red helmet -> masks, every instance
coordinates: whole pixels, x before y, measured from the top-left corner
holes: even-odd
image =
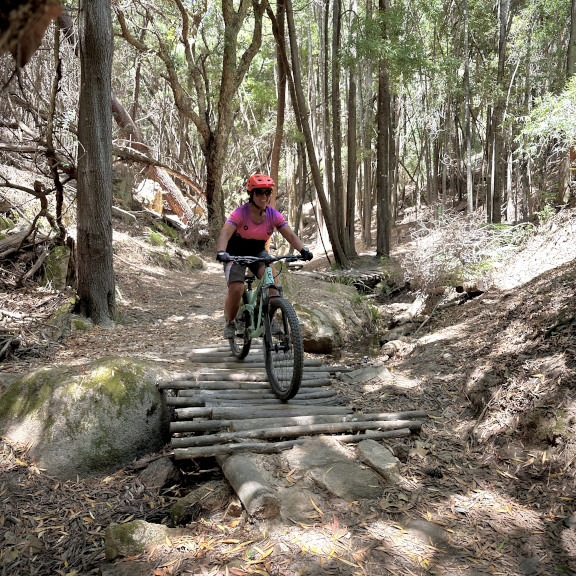
[[[249,192],[257,188],[268,188],[272,189],[275,188],[275,184],[272,178],[266,175],[260,174],[254,174],[249,178],[247,182],[246,187]]]

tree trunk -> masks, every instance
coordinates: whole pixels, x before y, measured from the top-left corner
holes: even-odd
[[[378,82],[377,139],[377,255],[388,257],[390,253],[390,241],[391,237],[390,220],[390,143],[391,137],[389,76],[386,62],[382,58],[379,62]],[[379,0],[380,17],[385,21],[387,5],[386,0]],[[382,28],[383,39],[387,38],[384,24]]]
[[[345,209],[342,171],[342,138],[341,117],[342,113],[340,97],[340,81],[341,71],[339,55],[341,32],[341,0],[333,0],[331,72],[332,132],[334,141],[328,144],[334,153],[333,179],[334,183],[334,198],[333,204],[338,236],[342,243],[344,252],[349,256],[349,252],[346,248],[345,231],[346,224],[345,219],[346,213]]]
[[[356,72],[353,66],[350,72],[349,81],[348,115],[347,142],[348,146],[347,169],[346,204],[346,226],[344,232],[344,246],[348,257],[353,258],[356,256],[355,243],[355,217],[356,195],[357,165],[357,138],[356,133],[357,129],[356,108],[357,104],[356,93]]]
[[[504,110],[505,102],[502,94],[497,94],[492,121],[493,128],[494,144],[493,154],[492,211],[491,223],[501,223],[502,192],[504,185],[504,178],[506,163],[504,140],[505,136],[502,124],[504,117]],[[499,5],[499,20],[498,65],[497,82],[499,90],[503,92],[505,91],[504,81],[508,27],[508,21],[510,9],[510,0],[500,0]]]
[[[79,310],[98,325],[109,326],[113,324],[116,314],[112,243],[112,127],[111,107],[102,104],[111,101],[111,78],[113,43],[110,0],[80,0],[80,41],[81,77],[78,138],[80,146],[78,165],[77,224]]]
[[[283,136],[286,102],[286,91],[287,75],[284,60],[280,52],[281,48],[277,45],[276,47],[278,75],[277,86],[277,102],[276,125],[275,135],[272,150],[270,167],[270,175],[278,187],[278,178]],[[284,37],[285,33],[285,8],[283,0],[277,0],[277,14],[278,32],[280,36]],[[275,207],[277,187],[273,193],[270,203],[271,207]]]
[[[571,155],[570,151],[574,146],[570,142],[569,150],[563,153],[559,168],[559,176],[557,202],[560,206],[564,204],[569,200],[571,185]],[[566,75],[567,79],[571,78],[576,71],[576,0],[571,0],[571,14],[570,31],[566,64]]]
[[[467,210],[470,215],[474,210],[473,187],[472,155],[471,148],[471,130],[470,109],[471,105],[470,88],[469,59],[469,28],[468,5],[468,0],[464,0],[463,6],[464,16],[464,77],[465,99],[465,135],[466,157]]]
[[[296,94],[298,101],[298,110],[306,144],[307,151],[314,182],[320,203],[321,203],[325,221],[335,257],[338,263],[345,267],[349,267],[350,263],[343,251],[333,223],[333,219],[324,190],[322,182],[322,178],[317,160],[308,118],[309,116],[302,88],[300,60],[291,0],[286,0],[287,16],[293,67],[294,83]]]

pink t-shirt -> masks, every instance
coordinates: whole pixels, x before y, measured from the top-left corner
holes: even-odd
[[[233,211],[225,222],[235,225],[237,230],[230,239],[228,244],[227,251],[232,255],[256,255],[265,249],[265,243],[272,235],[274,231],[288,225],[283,215],[272,207],[267,206],[264,221],[258,224],[253,221],[250,211],[250,204],[246,203]]]

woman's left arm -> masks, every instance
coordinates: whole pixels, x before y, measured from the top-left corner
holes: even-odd
[[[300,239],[291,228],[287,225],[286,225],[278,229],[280,233],[290,244],[296,251],[301,251],[304,246],[303,242]]]

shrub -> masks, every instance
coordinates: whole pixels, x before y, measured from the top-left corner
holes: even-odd
[[[486,224],[482,213],[478,212],[471,215],[463,215],[446,211],[440,221],[424,221],[412,235],[417,247],[405,260],[406,278],[411,283],[413,288],[421,288],[428,291],[447,286],[457,286],[467,282],[474,282],[488,275],[498,263],[510,256],[535,229],[531,224],[522,224],[514,226],[503,224]]]

